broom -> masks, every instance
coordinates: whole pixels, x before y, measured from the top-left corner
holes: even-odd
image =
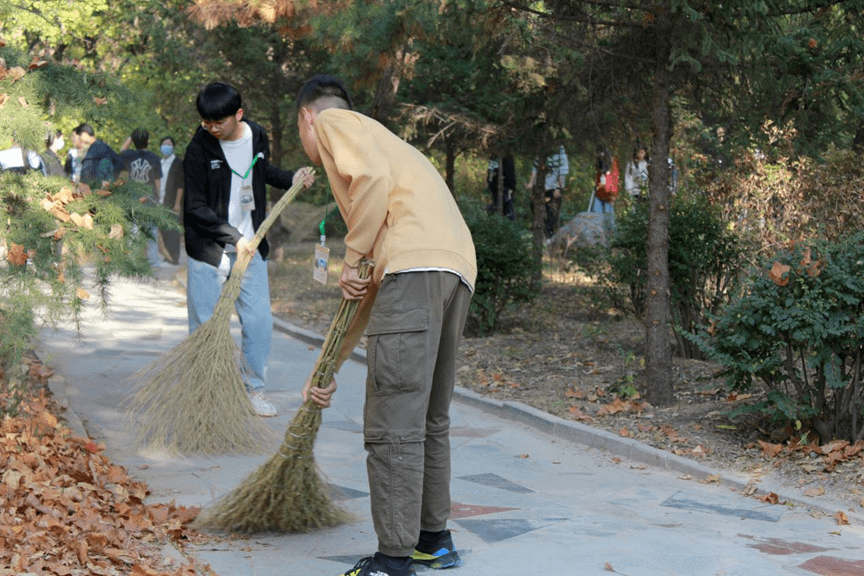
[[[196,521],[196,525],[203,528],[220,529],[246,533],[269,531],[304,532],[317,528],[336,525],[350,520],[350,515],[332,504],[328,496],[326,486],[319,476],[314,458],[313,446],[321,421],[321,408],[310,399],[301,406],[289,425],[280,450],[247,478],[240,486],[220,500],[213,509],[204,512]],[[311,380],[311,386],[327,387],[332,380],[338,355],[345,335],[357,310],[360,300],[342,300],[329,330]],[[370,260],[363,259],[357,271],[363,278],[368,277],[373,264]]]
[[[274,206],[250,242],[252,251],[239,253],[229,278],[225,283],[211,317],[170,352],[131,377],[146,382],[129,403],[129,421],[142,423],[137,435],[137,444],[163,448],[178,453],[216,454],[262,452],[265,444],[276,436],[255,412],[246,391],[243,376],[246,369],[240,350],[230,332],[230,321],[235,302],[240,293],[243,276],[258,246],[274,222],[302,188],[301,181],[291,187]]]

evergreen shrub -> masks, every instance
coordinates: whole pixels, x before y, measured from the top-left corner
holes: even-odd
[[[857,233],[838,241],[814,240],[781,250],[748,279],[745,294],[727,304],[706,329],[691,338],[712,359],[725,367],[724,373],[733,389],[746,392],[762,384],[767,390],[763,399],[733,413],[760,412],[781,423],[793,424],[796,429],[809,424],[824,442],[834,438],[846,438],[853,442],[864,438],[864,388],[862,381],[864,362],[864,233]]]
[[[686,195],[682,190],[672,200],[670,209],[668,257],[672,315],[678,346],[677,354],[689,358],[701,358],[701,352],[683,334],[696,332],[699,327],[707,324],[707,314],[716,313],[722,304],[730,299],[741,268],[742,256],[736,236],[724,223],[721,213],[699,194]],[[637,203],[633,210],[621,214],[617,219],[617,228],[608,252],[610,268],[608,282],[614,285],[629,287],[630,308],[639,315],[644,313],[647,279],[647,262],[646,247],[648,230],[649,208],[647,203]]]
[[[471,231],[476,251],[478,273],[466,328],[470,333],[484,336],[495,332],[499,327],[499,317],[506,308],[514,304],[531,302],[538,294],[538,287],[532,279],[539,264],[533,257],[531,239],[518,225],[499,215],[488,215],[481,209],[474,207],[466,210],[465,219]]]

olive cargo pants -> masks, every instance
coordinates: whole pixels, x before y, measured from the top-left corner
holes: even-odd
[[[379,540],[379,551],[390,556],[410,556],[417,542],[420,530],[437,531],[445,529],[450,512],[450,474],[449,408],[455,383],[455,358],[471,299],[471,291],[458,275],[443,271],[420,271],[385,275],[373,307],[367,329],[367,358],[368,368],[364,417],[364,446],[366,450],[373,523]]]

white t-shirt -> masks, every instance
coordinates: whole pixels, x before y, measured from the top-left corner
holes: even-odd
[[[0,170],[5,170],[24,167],[22,151],[20,147],[15,147],[0,151]],[[31,169],[40,169],[45,175],[45,170],[40,157],[36,152],[31,150],[27,152],[28,160]]]
[[[162,177],[160,182],[159,201],[160,205],[164,202],[168,173],[172,164],[176,157],[173,153],[167,157],[163,157],[161,160]]]
[[[241,195],[252,195],[252,169],[253,156],[251,128],[246,122],[242,123],[244,131],[243,135],[240,139],[232,141],[219,140],[219,142],[232,173],[231,188],[228,215],[229,224],[237,228],[246,239],[251,240],[255,233],[250,210],[243,210]],[[235,251],[234,246],[226,246],[226,251]]]

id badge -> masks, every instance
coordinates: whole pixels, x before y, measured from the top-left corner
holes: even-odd
[[[242,210],[245,212],[252,212],[255,208],[254,193],[251,185],[243,185],[240,190],[240,198]]]
[[[313,279],[323,284],[326,284],[328,275],[329,249],[325,246],[319,244],[315,246],[313,269]]]

